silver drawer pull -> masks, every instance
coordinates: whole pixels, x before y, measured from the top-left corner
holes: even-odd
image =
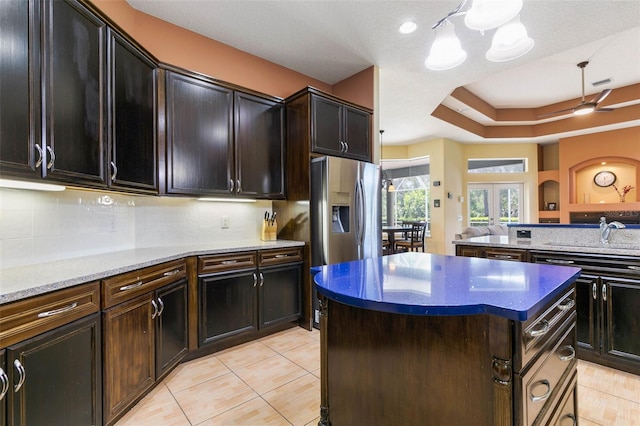
[[[497,259],[511,259],[514,257],[510,255],[494,255],[493,257]]]
[[[221,262],[222,265],[232,265],[237,263],[237,260],[229,260]]]
[[[4,398],[9,388],[9,380],[7,375],[1,367],[0,370],[0,380],[2,383],[2,388],[0,391],[0,402]]]
[[[567,413],[559,419],[558,424],[562,426],[563,422],[564,419],[568,419],[572,420],[572,426],[576,426],[577,424],[577,420],[575,415],[571,413]]]
[[[527,335],[530,337],[537,337],[545,335],[550,329],[550,325],[548,321],[547,320],[543,320],[538,324],[542,324],[542,327],[539,329],[534,329],[527,331]]]
[[[567,311],[574,307],[575,303],[573,299],[568,299],[565,304],[562,304],[558,305],[558,309],[562,311]]]
[[[165,276],[165,277],[179,274],[181,271],[181,269],[177,269],[172,271],[166,272],[162,275]]]
[[[534,396],[532,392],[530,398],[532,402],[540,402],[545,400],[550,396],[551,392],[551,386],[548,380],[541,380],[536,382],[532,385],[532,387],[538,384],[545,386],[547,388],[546,392],[542,395],[538,396]]]
[[[25,370],[24,368],[18,359],[17,359],[15,360],[14,361],[14,366],[17,371],[19,376],[19,380],[17,384],[15,385],[14,386],[14,392],[18,392],[22,386],[25,380],[26,376]]]
[[[570,260],[549,259],[548,259],[546,259],[547,264],[548,263],[564,265],[569,265],[574,264],[574,261]]]
[[[273,257],[278,258],[285,258],[289,256],[290,255],[284,254],[280,254],[276,255]]]
[[[78,306],[78,302],[75,302],[67,306],[57,309],[49,311],[39,313],[37,317],[40,318],[44,318],[64,313],[72,310]]]
[[[567,345],[559,348],[558,352],[558,356],[561,361],[569,361],[575,358],[576,354],[575,350],[572,345]],[[568,354],[563,354],[567,352],[568,350]]]
[[[133,289],[139,287],[144,283],[141,280],[137,282],[136,283],[120,287],[119,290],[121,291],[125,291]]]
[[[628,269],[636,271],[640,271],[640,266],[631,265],[627,265]]]

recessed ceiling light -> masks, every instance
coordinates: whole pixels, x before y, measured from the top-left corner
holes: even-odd
[[[399,28],[399,32],[403,34],[409,34],[413,32],[417,29],[417,24],[411,21],[410,21],[403,23]]]

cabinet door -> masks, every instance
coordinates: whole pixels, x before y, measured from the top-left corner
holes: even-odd
[[[187,194],[231,194],[235,187],[233,164],[232,109],[233,99],[231,90],[197,79],[167,71],[166,98],[167,112],[167,192]]]
[[[335,101],[314,95],[311,95],[311,148],[312,152],[331,155],[341,156],[344,149],[344,144],[342,140],[342,104]]]
[[[115,32],[109,30],[110,100],[110,146],[108,160],[109,180],[110,186],[145,190],[153,192],[157,191],[155,113],[156,97],[156,67],[153,62]]]
[[[44,3],[44,61],[43,66],[46,127],[46,175],[57,180],[104,187],[104,162],[105,148],[104,144],[105,66],[105,23],[95,16],[75,0],[51,0]]]
[[[0,65],[0,169],[3,175],[22,175],[30,177],[39,177],[41,172],[38,161],[40,155],[34,144],[39,143],[40,104],[38,84],[39,74],[39,1],[0,1],[0,47],[2,54]],[[32,12],[33,21],[29,18]]]
[[[156,292],[156,302],[158,306],[156,341],[156,378],[160,378],[166,372],[178,363],[186,354],[188,350],[187,295],[187,280],[183,279]]]
[[[290,265],[260,269],[259,284],[259,320],[261,328],[281,323],[294,321],[300,318],[301,314],[301,300],[302,262]]]
[[[603,337],[602,354],[607,357],[622,358],[636,363],[640,362],[640,280],[636,280],[617,278],[601,278],[601,285],[603,309]]]
[[[482,250],[481,248],[476,246],[472,246],[456,245],[456,256],[469,257],[483,257],[482,254]]]
[[[104,337],[104,423],[109,423],[117,416],[125,410],[141,395],[152,386],[155,380],[154,335],[154,326],[152,302],[153,293],[148,293],[139,297],[115,306],[103,313]]]
[[[595,352],[599,352],[600,341],[599,336],[599,325],[598,321],[599,313],[598,304],[599,296],[598,281],[597,277],[588,275],[581,275],[576,282],[577,337],[578,349],[581,353],[585,351]]]
[[[344,121],[343,140],[346,144],[346,148],[343,155],[350,158],[371,162],[371,148],[370,125],[370,113],[345,105],[343,116]]]
[[[257,280],[257,272],[253,270],[232,274],[224,274],[219,276],[201,277],[199,281],[200,288],[199,294],[200,300],[199,305],[199,341],[200,345],[206,344],[224,338],[246,333],[257,331],[257,294],[256,290]]]
[[[101,366],[101,341],[100,314],[96,313],[90,316],[40,335],[21,343],[9,347],[7,353],[7,364],[11,366],[11,389],[9,393],[9,425],[96,425],[102,423],[101,400],[102,381]],[[19,388],[14,392],[14,386]]]
[[[235,129],[236,171],[237,177],[236,192],[241,195],[245,195],[260,198],[280,199],[284,198],[284,108],[281,102],[266,99],[242,93],[235,92]]]
[[[6,352],[3,348],[0,352],[0,426],[6,426],[7,406],[7,394],[11,388],[9,380],[7,373],[6,358]]]

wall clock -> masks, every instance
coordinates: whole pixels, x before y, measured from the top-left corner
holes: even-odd
[[[594,177],[594,183],[598,186],[602,187],[606,187],[610,186],[614,184],[617,178],[613,172],[609,171],[601,171],[596,173]]]

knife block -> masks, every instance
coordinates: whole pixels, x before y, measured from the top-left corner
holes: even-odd
[[[277,238],[277,221],[272,221],[274,222],[270,225],[267,221],[263,221],[261,235],[261,240],[264,241],[275,241]]]

